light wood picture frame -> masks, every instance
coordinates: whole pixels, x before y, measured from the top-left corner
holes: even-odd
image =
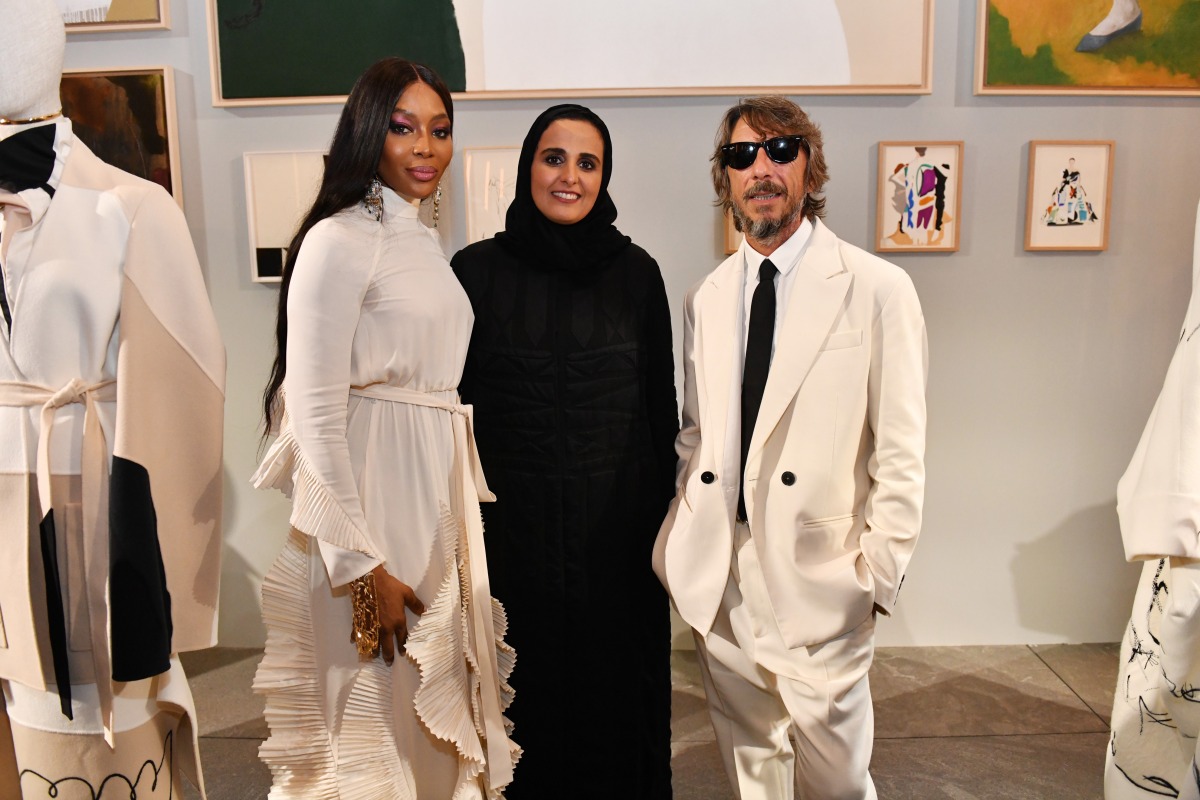
[[[54,0],[62,13],[67,33],[112,32],[163,29],[170,29],[170,13],[169,0]]]
[[[1025,248],[1029,251],[1104,251],[1108,244],[1115,145],[1114,141],[1088,140],[1084,141],[1031,141],[1029,145]]]
[[[281,281],[287,248],[296,232],[303,217],[310,209],[316,197],[325,168],[325,153],[321,151],[249,152],[243,154],[251,280],[256,283],[277,283]]]
[[[557,0],[423,0],[423,14],[415,15],[404,3],[388,7],[385,18],[326,0],[206,0],[215,107],[342,103],[358,74],[382,56],[400,54],[433,67],[459,99],[693,95],[802,94],[847,95],[929,94],[932,90],[933,0],[776,0],[760,10],[774,27],[802,32],[806,46],[762,48],[753,59],[713,59],[710,53],[728,47],[729,5],[723,0],[577,0],[566,4]],[[528,48],[529,41],[553,41],[563,29],[572,31],[571,55],[565,59],[551,49]],[[688,18],[689,36],[664,35]],[[620,58],[614,58],[614,42],[620,43]]]
[[[515,195],[518,164],[521,147],[480,147],[463,149],[464,194],[466,211],[467,245],[492,237],[505,228],[507,210]]]
[[[738,250],[744,238],[744,234],[738,230],[734,218],[732,210],[723,213],[723,246],[725,255],[731,255]]]
[[[103,161],[138,176],[162,185],[182,207],[183,202],[173,69],[167,65],[97,70],[65,70],[59,83],[64,115],[71,119],[73,133]]]
[[[1109,0],[1074,0],[1068,3],[1054,3],[1043,0],[977,0],[977,23],[975,57],[975,94],[991,95],[1087,95],[1200,96],[1200,37],[1196,33],[1196,0],[1136,0],[1136,17],[1126,19],[1124,3],[1119,9]],[[1098,29],[1111,32],[1097,37],[1090,32]]]
[[[877,202],[875,252],[956,252],[960,245],[961,223],[961,188],[964,145],[962,141],[899,141],[878,143]]]

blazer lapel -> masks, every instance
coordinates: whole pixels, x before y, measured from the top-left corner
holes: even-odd
[[[695,362],[702,430],[709,430],[712,425],[714,432],[710,441],[715,465],[723,463],[725,443],[725,427],[729,412],[730,382],[733,378],[733,364],[740,342],[740,331],[738,325],[738,305],[742,297],[744,259],[739,251],[728,259],[714,271],[698,296],[694,311],[697,328]]]
[[[851,276],[842,263],[836,237],[820,221],[816,219],[811,241],[797,269],[782,327],[779,332],[764,394],[747,456],[747,477],[756,473],[752,470],[767,438],[773,432],[807,375],[836,319],[851,282]]]

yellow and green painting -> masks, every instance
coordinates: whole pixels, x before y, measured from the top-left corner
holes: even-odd
[[[1200,0],[981,0],[980,14],[986,14],[981,41],[983,47],[981,91],[1010,92],[1023,89],[1064,93],[1117,92],[1156,94],[1200,94]]]

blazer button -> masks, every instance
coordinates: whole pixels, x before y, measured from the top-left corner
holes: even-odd
[[[707,484],[711,484],[716,480],[714,473],[710,471],[706,471],[701,474],[700,478],[702,483]]]
[[[789,471],[784,471],[781,476],[781,480],[784,485],[789,486],[793,485],[795,482],[795,475]]]

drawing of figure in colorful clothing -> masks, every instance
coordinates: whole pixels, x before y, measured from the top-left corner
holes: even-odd
[[[1078,225],[1098,220],[1091,203],[1081,181],[1081,173],[1076,169],[1075,158],[1070,158],[1059,183],[1052,193],[1051,202],[1042,215],[1042,221],[1049,226]]]
[[[898,164],[889,180],[895,188],[893,206],[900,215],[899,232],[905,233],[914,245],[922,246],[932,244],[939,239],[945,217],[946,192],[949,164],[934,164],[926,157],[928,148],[918,145],[915,149],[916,157],[907,163]]]

